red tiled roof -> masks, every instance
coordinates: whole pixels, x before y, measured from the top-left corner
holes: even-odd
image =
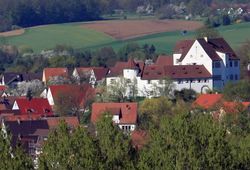
[[[47,120],[49,128],[56,128],[62,120],[66,122],[68,126],[70,126],[76,128],[78,125],[79,127],[79,121],[77,117],[47,117],[43,119],[46,120]]]
[[[155,64],[164,66],[165,65],[173,65],[173,57],[171,56],[162,55],[158,56],[158,57]]]
[[[223,102],[223,108],[226,113],[237,113],[241,110],[245,110],[246,109],[250,106],[250,102]]]
[[[93,69],[94,73],[97,81],[104,79],[108,73],[109,69],[107,68],[100,67],[96,67],[94,68]]]
[[[193,107],[201,107],[205,109],[209,109],[213,107],[217,104],[221,102],[222,100],[222,96],[223,98],[222,94],[201,94],[193,103]]]
[[[60,95],[63,94],[74,97],[79,104],[79,105],[84,106],[87,99],[92,98],[95,94],[95,92],[93,88],[89,84],[75,85],[70,84],[67,84],[63,85],[53,85],[49,86],[49,90],[50,90],[54,100]]]
[[[146,131],[140,130],[136,130],[131,132],[131,136],[132,144],[135,148],[140,149],[148,142],[149,138],[149,136]]]
[[[142,79],[145,80],[157,80],[162,79],[168,77],[174,79],[178,79],[197,78],[209,78],[213,77],[211,75],[203,65],[180,65],[166,66],[152,65],[148,65],[150,66],[145,66],[142,76]]]
[[[43,98],[33,98],[30,100],[26,98],[22,98],[20,99],[16,99],[16,102],[19,108],[19,111],[21,115],[46,115],[48,116],[53,115],[52,109],[50,105],[49,104],[48,100]]]
[[[0,85],[0,91],[5,91],[6,90],[6,86],[2,85]]]
[[[45,81],[47,81],[52,77],[59,76],[68,77],[68,69],[66,68],[44,68],[44,71]]]
[[[102,115],[105,111],[109,111],[115,108],[116,108],[116,110],[120,109],[121,111],[120,125],[121,124],[136,124],[137,118],[137,103],[93,103],[92,105],[92,109],[91,120],[94,124],[95,123],[100,119]]]
[[[133,61],[135,60],[131,58],[126,62],[117,62],[114,67],[112,67],[110,68],[110,72],[108,74],[109,77],[122,75],[123,74],[123,70],[126,69],[138,69],[140,71],[139,74],[140,74],[142,70],[144,66],[144,62],[139,61],[137,62]]]
[[[208,40],[206,41],[205,39],[201,38],[202,39],[197,39],[197,40],[202,47],[210,58],[213,60],[221,60],[221,59],[217,53],[216,52],[216,51],[224,53],[226,53],[229,55],[229,59],[233,59],[231,60],[238,59],[238,58],[233,50],[223,38],[206,39]],[[180,61],[182,61],[185,57],[195,41],[193,40],[185,40],[177,43],[174,50],[174,53],[181,54]]]

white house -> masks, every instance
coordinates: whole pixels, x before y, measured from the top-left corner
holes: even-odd
[[[174,51],[173,58],[173,65],[204,65],[205,67],[213,77],[213,84],[212,89],[221,90],[227,82],[232,81],[234,82],[239,80],[240,76],[240,60],[232,49],[223,38],[219,38],[213,39],[204,38],[204,39],[191,40],[187,40],[177,43]]]
[[[189,40],[185,40],[177,43],[174,52],[173,56],[159,56],[155,64],[147,65],[140,61],[137,62],[130,58],[127,62],[117,62],[115,66],[109,70],[106,80],[106,84],[108,87],[116,82],[121,81],[121,77],[131,84],[135,85],[137,89],[137,96],[152,97],[160,95],[161,91],[160,89],[165,86],[165,79],[168,78],[172,80],[172,90],[192,89],[199,93],[203,93],[209,90],[215,90],[213,89],[221,90],[227,82],[231,81],[234,82],[238,81],[240,76],[240,63],[239,59],[231,48],[224,39],[220,38],[213,39],[203,38],[205,39]],[[127,97],[131,96],[131,88],[128,84],[126,94]]]
[[[137,103],[93,103],[92,105],[91,122],[94,123],[98,122],[98,121],[102,116],[103,114],[108,113],[112,116],[112,121],[121,129],[127,132],[134,131],[136,127],[137,121]]]
[[[75,68],[72,74],[73,77],[81,83],[82,81],[86,81],[88,82],[94,87],[98,84],[103,82],[104,81],[107,74],[109,70],[108,68],[100,67],[77,67],[79,68]]]

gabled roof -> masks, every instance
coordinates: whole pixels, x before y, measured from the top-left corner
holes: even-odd
[[[174,57],[165,55],[162,55],[158,56],[158,57],[155,63],[157,65],[163,65],[161,66],[168,65],[173,65],[173,58]]]
[[[222,102],[222,98],[223,98],[222,94],[203,94],[199,95],[197,99],[193,102],[193,107],[201,107],[205,109],[209,109],[212,108],[218,104]]]
[[[109,69],[107,68],[100,67],[96,67],[94,68],[93,69],[94,73],[97,81],[104,79],[108,73]]]
[[[144,66],[144,62],[140,61],[135,62],[134,59],[130,58],[127,62],[117,62],[114,67],[111,67],[109,73],[106,75],[109,77],[114,77],[119,76],[123,74],[123,70],[126,69],[138,69],[139,71],[139,75],[142,71]]]
[[[137,103],[93,103],[92,105],[91,122],[95,123],[100,119],[104,112],[108,112],[110,111],[112,115],[112,113],[110,110],[114,110],[114,107],[117,112],[120,108],[121,113],[120,118],[120,124],[136,124],[137,120]]]
[[[215,51],[225,53],[229,55],[229,59],[236,60],[234,59],[239,59],[236,55],[232,48],[229,45],[223,38],[216,38],[212,39],[206,38],[200,38],[202,39],[197,39],[197,40],[202,47],[210,58],[213,60],[221,60],[221,59],[217,53]],[[179,54],[181,54],[180,61],[182,61],[185,57],[194,43],[196,41],[194,40],[184,40],[177,43],[174,50],[174,53]]]
[[[53,129],[57,127],[61,121],[65,121],[68,126],[75,128],[78,126],[79,126],[79,121],[77,117],[47,117],[42,119],[46,120],[50,129]]]
[[[50,105],[49,104],[48,100],[44,98],[33,98],[30,100],[26,98],[18,98],[20,99],[16,99],[15,103],[16,102],[19,108],[19,111],[21,115],[33,115],[31,114],[40,115],[46,115],[48,116],[53,115],[52,109]]]
[[[42,73],[20,73],[10,72],[7,72],[3,73],[2,77],[4,77],[4,81],[6,84],[10,84],[10,83],[15,81],[16,82],[27,81],[38,80],[42,80]]]
[[[166,78],[177,79],[186,79],[205,78],[209,78],[213,77],[211,75],[203,65],[180,65],[166,66],[152,65],[148,65],[150,66],[145,66],[142,76],[142,80],[158,80]]]
[[[65,84],[63,85],[52,85],[48,88],[51,92],[52,96],[54,100],[60,95],[66,95],[75,97],[76,101],[81,105],[83,106],[85,104],[86,100],[94,96],[95,95],[95,91],[94,90],[91,86],[92,85],[87,84],[77,85],[69,84]]]
[[[46,81],[47,81],[52,77],[59,76],[68,77],[68,69],[66,68],[44,68],[43,73],[45,77],[44,76],[45,80]]]

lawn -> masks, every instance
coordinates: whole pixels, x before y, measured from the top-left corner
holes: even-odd
[[[106,46],[112,46],[116,50],[128,43],[135,42],[141,44],[153,44],[156,48],[158,53],[164,53],[171,54],[175,45],[177,41],[184,39],[190,39],[194,38],[194,32],[189,32],[185,35],[182,35],[180,31],[169,32],[159,33],[151,35],[144,36],[127,40],[116,40],[110,36],[103,33],[81,27],[82,23],[74,23],[70,24],[61,24],[51,25],[39,27],[28,28],[23,35],[11,37],[7,37],[7,42],[11,44],[19,46],[22,45],[28,46],[34,49],[34,51],[38,52],[44,49],[48,49],[52,48],[58,44],[64,44],[69,45],[77,49],[89,49],[94,50]],[[235,49],[248,39],[250,40],[250,23],[243,23],[234,25],[219,27],[218,29],[221,35],[228,41],[231,46]]]
[[[174,32],[169,32],[154,34],[128,40],[122,41],[116,41],[102,45],[93,46],[94,49],[99,48],[105,46],[111,46],[116,50],[117,50],[126,44],[131,42],[135,42],[142,45],[146,43],[148,44],[152,44],[156,47],[157,51],[157,52],[162,53],[171,54],[176,43],[178,41],[185,39],[191,39],[195,37],[195,36],[194,32],[189,32],[185,35],[182,35],[180,31],[176,31]],[[237,49],[241,44],[247,40],[250,40],[250,23],[240,23],[242,24],[238,24],[227,26],[223,26],[218,28],[219,32],[232,47],[232,48]]]
[[[75,48],[85,48],[96,45],[97,43],[99,44],[108,43],[113,41],[115,40],[111,37],[103,33],[92,30],[86,29],[81,28],[79,25],[75,24],[54,24],[56,25],[51,25],[29,28],[25,29],[25,33],[21,35],[6,38],[8,43],[11,44],[19,46],[26,46],[31,47],[34,51],[38,52],[44,49],[54,48],[57,44],[63,44],[71,46]]]

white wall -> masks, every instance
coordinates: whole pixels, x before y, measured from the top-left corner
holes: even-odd
[[[208,70],[211,75],[212,73],[212,61],[211,59],[204,50],[197,40],[196,40],[185,57],[182,61],[180,65],[193,65],[195,63],[197,65],[204,65],[207,70]]]
[[[50,89],[48,89],[47,97],[48,101],[51,106],[54,106],[55,102],[54,104],[54,100]]]
[[[19,107],[16,101],[15,101],[13,105],[12,110],[19,110]]]

